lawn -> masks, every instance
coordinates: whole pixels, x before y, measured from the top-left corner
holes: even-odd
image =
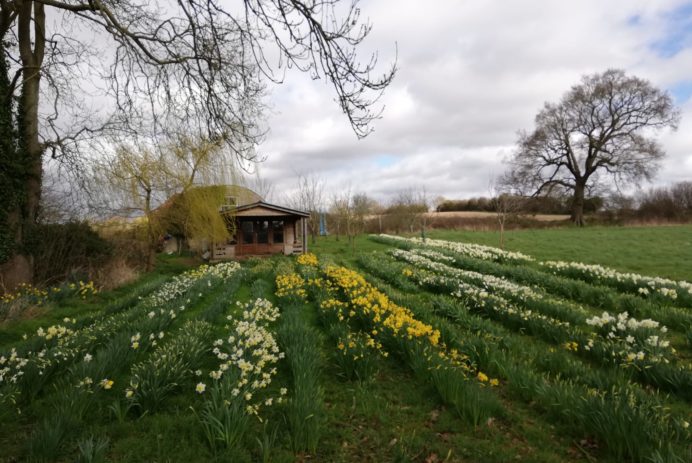
[[[162,259],[159,271],[114,292],[52,300],[18,320],[0,325],[0,461],[215,461],[434,462],[691,461],[689,424],[692,420],[692,289],[673,281],[636,279],[586,271],[581,267],[552,267],[523,255],[465,245],[458,241],[493,244],[493,233],[434,232],[429,235],[454,241],[429,241],[424,245],[401,239],[357,237],[353,248],[334,237],[320,238],[311,248],[317,255],[263,259],[198,268],[176,259]],[[661,229],[573,229],[509,233],[509,247],[543,259],[570,259],[575,249],[564,242],[589,235],[594,261],[619,269],[654,274],[664,265],[666,249],[680,248],[690,227],[668,227]],[[630,240],[627,254],[612,262],[598,259],[625,238]],[[635,258],[651,246],[660,250],[648,260]],[[688,265],[678,252],[669,254],[683,267]]]

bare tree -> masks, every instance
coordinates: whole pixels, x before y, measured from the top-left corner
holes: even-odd
[[[262,176],[258,165],[257,164],[254,174],[247,183],[249,188],[260,196],[263,200],[268,202],[272,202],[275,192],[273,183],[265,177]]]
[[[417,199],[416,202],[422,206],[422,210],[419,216],[419,221],[421,229],[421,237],[424,243],[426,239],[426,235],[428,220],[429,216],[428,216],[431,206],[431,201],[428,195],[425,186],[424,188],[419,189],[416,195]]]
[[[131,0],[0,0],[0,39],[8,84],[1,98],[13,108],[22,165],[16,204],[4,216],[15,250],[21,250],[25,231],[36,219],[41,192],[44,153],[71,164],[77,170],[90,141],[106,130],[137,132],[146,124],[159,134],[166,126],[184,124],[203,138],[221,138],[239,159],[255,159],[254,145],[264,134],[259,125],[262,91],[261,76],[280,83],[285,66],[295,66],[316,78],[325,78],[333,86],[339,104],[358,137],[366,136],[382,110],[376,101],[394,76],[394,66],[375,78],[376,55],[362,62],[357,49],[372,27],[361,19],[357,0],[302,1],[298,0],[242,0],[241,8],[231,9],[218,0],[139,1]],[[89,106],[75,104],[81,92],[113,97],[99,116],[70,110]],[[26,280],[31,279],[32,257],[18,252],[4,270],[16,273],[21,269]],[[266,47],[279,51],[279,67],[270,66]],[[46,22],[48,16],[59,20]]]
[[[352,197],[350,202],[353,210],[354,224],[354,234],[359,234],[364,232],[367,218],[372,212],[375,207],[375,201],[373,200],[364,193],[355,193]]]
[[[536,129],[530,133],[521,133],[517,148],[509,167],[514,186],[536,195],[545,194],[560,188],[573,193],[572,221],[579,226],[584,224],[583,212],[585,193],[601,181],[612,180],[617,184],[652,178],[664,153],[659,144],[651,136],[652,131],[666,127],[676,128],[680,116],[668,94],[654,87],[646,80],[628,76],[622,70],[608,70],[602,73],[584,76],[581,83],[572,87],[558,104],[546,103],[535,119]]]
[[[425,189],[408,188],[399,192],[387,209],[386,213],[391,224],[397,233],[402,229],[412,234],[419,226],[423,235],[427,220],[427,213],[429,208]]]
[[[313,174],[304,175],[300,174],[297,180],[298,182],[297,189],[294,195],[288,198],[288,202],[292,207],[309,212],[308,224],[308,230],[311,236],[312,244],[315,244],[317,234],[319,230],[320,214],[323,213],[324,191],[324,182],[320,177]]]
[[[339,241],[340,235],[345,234],[350,245],[352,220],[352,212],[350,202],[351,198],[350,187],[337,193],[333,194],[330,206],[330,214],[333,218],[334,222],[333,227],[336,233],[336,240]]]
[[[352,252],[355,252],[355,238],[357,234],[362,232],[365,216],[369,207],[369,200],[365,194],[353,194],[350,186],[333,195],[330,209],[331,215],[335,218],[335,222],[337,231],[337,240],[339,231],[340,230],[345,234]]]
[[[491,197],[491,203],[498,223],[499,231],[499,245],[500,249],[504,249],[505,239],[505,226],[508,218],[518,213],[521,209],[523,200],[520,196],[513,194],[510,182],[509,184],[505,176],[499,179],[492,179],[489,185],[489,189]]]

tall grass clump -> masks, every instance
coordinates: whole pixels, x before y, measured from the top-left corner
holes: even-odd
[[[209,394],[200,411],[195,412],[200,423],[206,440],[209,446],[215,454],[223,450],[240,446],[250,422],[250,416],[246,413],[244,401],[236,394],[232,394],[239,376],[232,373],[225,376],[219,381],[215,382],[210,389]]]
[[[187,321],[172,340],[155,351],[149,360],[135,365],[132,369],[132,374],[130,382],[132,389],[128,393],[133,403],[142,411],[154,412],[159,409],[166,397],[181,386],[184,381],[191,378],[203,355],[209,351],[208,346],[212,331],[211,325],[203,321]]]
[[[106,461],[106,454],[109,444],[109,439],[105,437],[96,437],[92,435],[77,442],[78,454],[76,461],[76,463],[98,463]]]
[[[237,272],[227,281],[224,284],[221,291],[215,299],[204,308],[200,315],[201,319],[211,323],[219,319],[226,312],[229,307],[229,301],[233,301],[234,297],[245,277],[245,272],[241,270]]]
[[[286,354],[292,378],[289,397],[285,412],[285,417],[290,433],[291,446],[295,452],[306,451],[314,453],[317,448],[323,432],[324,422],[324,392],[320,382],[320,376],[322,368],[322,362],[319,347],[322,341],[317,331],[309,325],[303,313],[305,306],[295,305],[288,305],[284,310],[278,332],[278,339]]]
[[[68,431],[63,419],[59,416],[53,416],[43,420],[33,431],[27,442],[27,460],[31,462],[48,462],[57,461],[60,457],[63,445],[68,435]]]

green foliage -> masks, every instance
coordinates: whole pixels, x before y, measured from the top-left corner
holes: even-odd
[[[198,364],[202,356],[208,349],[208,343],[211,332],[211,325],[203,321],[188,321],[180,330],[172,341],[156,351],[148,361],[134,366],[132,370],[133,403],[137,404],[141,412],[156,412],[162,404],[164,399],[181,386],[184,381],[192,377],[192,368]]]
[[[78,441],[77,445],[79,452],[77,459],[77,463],[98,463],[106,461],[106,453],[109,443],[109,439],[105,437],[96,437],[92,435],[87,438],[84,438]]]
[[[476,382],[466,378],[455,369],[442,367],[430,370],[431,381],[444,403],[452,407],[455,412],[474,427],[478,427],[489,419],[502,413],[502,407],[496,395],[487,388]]]
[[[321,361],[319,351],[314,347],[321,343],[320,337],[314,328],[310,327],[301,313],[302,307],[297,305],[285,307],[281,319],[281,324],[278,330],[279,341],[289,362],[292,380],[292,385],[286,409],[286,419],[290,432],[291,446],[295,452],[307,451],[314,452],[317,448],[323,432],[324,418],[324,392],[320,383]]]
[[[4,53],[0,60],[0,164],[2,168],[0,172],[0,219],[0,264],[6,261],[15,253],[15,235],[16,231],[8,221],[10,214],[19,212],[24,199],[24,185],[26,161],[21,154],[17,124],[13,112],[13,101],[10,95],[10,82],[8,77],[9,67]],[[18,215],[13,219],[20,220],[22,216]]]
[[[244,276],[244,271],[239,271],[230,281],[226,282],[220,294],[211,302],[207,306],[200,314],[201,319],[210,323],[217,322],[226,311],[236,295]]]
[[[383,355],[382,346],[377,341],[368,334],[362,331],[352,332],[342,323],[332,323],[328,330],[331,338],[336,345],[336,349],[333,356],[334,361],[339,368],[343,377],[348,380],[357,380],[361,382],[367,382],[372,381],[379,368],[378,358]]]
[[[265,422],[262,429],[261,438],[257,437],[255,438],[257,442],[260,456],[262,463],[268,463],[272,461],[272,455],[275,450],[278,436],[278,427],[274,426],[269,431],[268,426],[269,422]]]
[[[596,226],[581,228],[570,227],[564,228],[516,230],[506,233],[505,250],[526,253],[540,260],[551,260],[572,261],[603,265],[622,271],[659,276],[681,280],[690,280],[692,276],[692,246],[689,238],[692,231],[692,225],[679,225],[677,226],[619,227]],[[451,230],[432,230],[429,234],[431,238],[461,241],[493,246],[498,246],[498,232]]]
[[[257,278],[251,285],[250,292],[251,290],[251,296],[255,299],[261,298],[265,298],[271,293],[272,285],[267,280],[262,278]]]
[[[39,224],[31,227],[25,241],[26,252],[34,256],[35,262],[34,273],[36,282],[50,283],[60,280],[72,280],[87,279],[97,265],[104,262],[112,253],[112,247],[109,242],[100,237],[90,226],[87,222],[69,222],[64,224]]]
[[[394,303],[409,308],[416,318],[440,331],[440,343],[463,354],[472,372],[469,376],[415,349],[415,342],[387,342],[391,355],[386,358],[361,349],[373,368],[350,376],[368,381],[345,382],[342,373],[359,368],[323,362],[338,352],[338,338],[348,339],[345,323],[333,332],[313,303],[280,301],[281,316],[267,327],[269,333],[277,333],[286,358],[277,364],[276,380],[266,390],[270,396],[286,385],[287,401],[262,408],[261,421],[245,410],[246,401],[233,402],[238,380],[229,369],[219,381],[209,382],[207,373],[218,365],[208,351],[174,375],[156,360],[163,354],[174,358],[171,365],[194,355],[194,338],[209,351],[216,336],[226,341],[228,320],[240,320],[242,311],[234,302],[271,296],[272,267],[288,273],[294,266],[292,258],[266,260],[254,271],[239,272],[222,282],[205,277],[160,304],[151,320],[144,295],[163,281],[154,278],[117,292],[100,294],[105,306],[97,313],[68,312],[77,321],[64,323],[78,330],[69,344],[77,353],[73,359],[57,364],[54,370],[26,370],[27,380],[0,388],[0,440],[4,457],[24,461],[276,461],[458,461],[504,462],[516,458],[553,463],[580,460],[575,444],[593,461],[643,461],[680,462],[689,460],[689,403],[682,399],[684,388],[665,395],[632,380],[642,374],[658,377],[644,382],[684,383],[668,376],[674,369],[623,369],[548,341],[543,335],[487,316],[468,301],[443,294],[449,291],[426,291],[402,271],[415,268],[380,254],[356,256],[362,274]],[[169,378],[159,384],[164,393],[155,413],[134,413],[136,393],[128,394],[133,374],[143,371],[146,364],[150,375]],[[7,359],[13,346],[21,356],[44,349],[50,359],[57,351],[58,340],[31,336],[0,351]],[[35,382],[36,394],[30,403],[15,402],[18,391]],[[204,319],[213,335],[196,335],[185,322]],[[157,346],[149,345],[144,339],[162,328],[166,333]],[[493,387],[474,376],[478,370],[500,381]],[[354,319],[348,332],[360,334],[365,326]],[[84,376],[93,376],[92,387],[75,387]],[[115,380],[110,391],[98,383],[103,377]],[[203,393],[192,392],[197,381],[208,385]],[[107,322],[108,330],[87,330],[92,325]],[[141,333],[140,347],[132,349],[132,336]],[[672,342],[685,344],[683,333],[676,332]],[[167,349],[189,336],[181,349]],[[681,355],[688,355],[689,347],[680,347]],[[164,315],[175,310],[177,318]],[[508,273],[507,280],[519,281]]]
[[[222,185],[192,187],[174,196],[156,212],[162,230],[184,239],[202,240],[206,239],[213,242],[222,242],[230,238],[229,227],[235,223],[219,213],[219,208],[225,203],[225,199],[228,194],[229,187]]]
[[[209,397],[204,403],[200,411],[195,413],[202,427],[203,433],[208,445],[215,454],[224,449],[232,449],[239,446],[248,427],[250,416],[245,410],[245,402],[240,394],[233,395],[232,390],[236,385],[239,376],[232,371],[222,377],[221,381],[215,382],[209,392]]]
[[[55,461],[59,458],[61,447],[66,437],[67,431],[64,425],[64,420],[58,416],[44,419],[33,431],[27,443],[27,452],[28,460],[32,462],[48,462]]]

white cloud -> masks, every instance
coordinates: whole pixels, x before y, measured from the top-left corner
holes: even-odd
[[[510,2],[480,0],[431,2],[376,0],[361,3],[362,14],[373,22],[373,30],[365,45],[371,50],[378,50],[383,69],[398,48],[399,72],[382,100],[386,107],[383,118],[374,123],[375,132],[364,140],[357,140],[337,106],[330,86],[294,71],[289,71],[284,85],[273,88],[274,111],[268,121],[271,132],[259,150],[268,157],[261,170],[278,191],[292,188],[294,173],[313,173],[321,176],[332,190],[348,186],[385,200],[410,185],[424,187],[429,194],[456,197],[486,194],[490,177],[502,173],[501,160],[511,152],[518,129],[531,130],[534,116],[545,101],[555,101],[584,75],[616,66],[668,89],[692,77],[692,47],[671,54],[661,53],[661,45],[671,38],[667,34],[672,15],[684,2],[639,0],[560,2],[535,0]],[[679,132],[661,134],[660,140],[669,153],[657,182],[664,183],[692,178],[692,101],[682,105],[683,118]]]

